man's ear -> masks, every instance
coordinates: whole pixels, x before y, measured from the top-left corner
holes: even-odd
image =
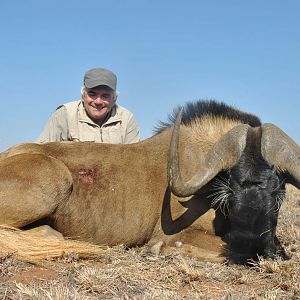
[[[84,86],[82,87],[80,93],[81,91],[81,97],[83,98],[85,91],[85,87]]]
[[[115,93],[115,99],[116,101],[118,97],[120,93],[118,93],[120,92],[116,90]]]

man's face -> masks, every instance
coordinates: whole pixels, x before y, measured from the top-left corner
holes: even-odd
[[[102,125],[108,113],[115,104],[116,100],[115,95],[113,90],[108,87],[104,86],[99,86],[91,89],[86,88],[83,96],[83,100],[85,108],[90,118],[96,123]]]

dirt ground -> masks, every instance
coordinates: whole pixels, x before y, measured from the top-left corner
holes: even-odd
[[[286,261],[277,260],[269,261],[262,259],[257,263],[253,263],[250,267],[240,266],[230,266],[223,264],[201,262],[191,258],[182,257],[175,254],[171,256],[150,256],[143,253],[144,248],[126,249],[121,246],[107,249],[101,256],[93,260],[79,260],[75,252],[59,260],[47,262],[39,265],[21,262],[15,259],[9,254],[0,257],[0,299],[35,299],[40,300],[61,299],[231,299],[300,299],[300,192],[289,186],[286,199],[281,209],[278,230],[278,235],[291,259]]]

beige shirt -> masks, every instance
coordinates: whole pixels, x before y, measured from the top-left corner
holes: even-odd
[[[139,129],[132,113],[126,109],[118,105],[115,105],[110,112],[109,118],[104,123],[102,126],[97,125],[87,114],[83,104],[82,99],[65,104],[57,109],[49,119],[43,131],[40,135],[36,142],[41,143],[56,141],[90,141],[100,143],[111,143],[115,144],[122,143],[134,143],[140,141]]]

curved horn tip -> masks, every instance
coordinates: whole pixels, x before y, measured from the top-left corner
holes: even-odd
[[[175,124],[178,125],[178,122],[180,125],[181,122],[184,110],[184,109],[185,108],[181,107],[176,118]]]
[[[289,136],[285,132],[275,125],[270,123],[267,123],[262,125],[261,153],[264,158],[270,165],[274,165],[281,170],[287,171],[290,175],[292,179],[291,181],[293,185],[299,188],[300,176],[300,148],[298,144]]]

